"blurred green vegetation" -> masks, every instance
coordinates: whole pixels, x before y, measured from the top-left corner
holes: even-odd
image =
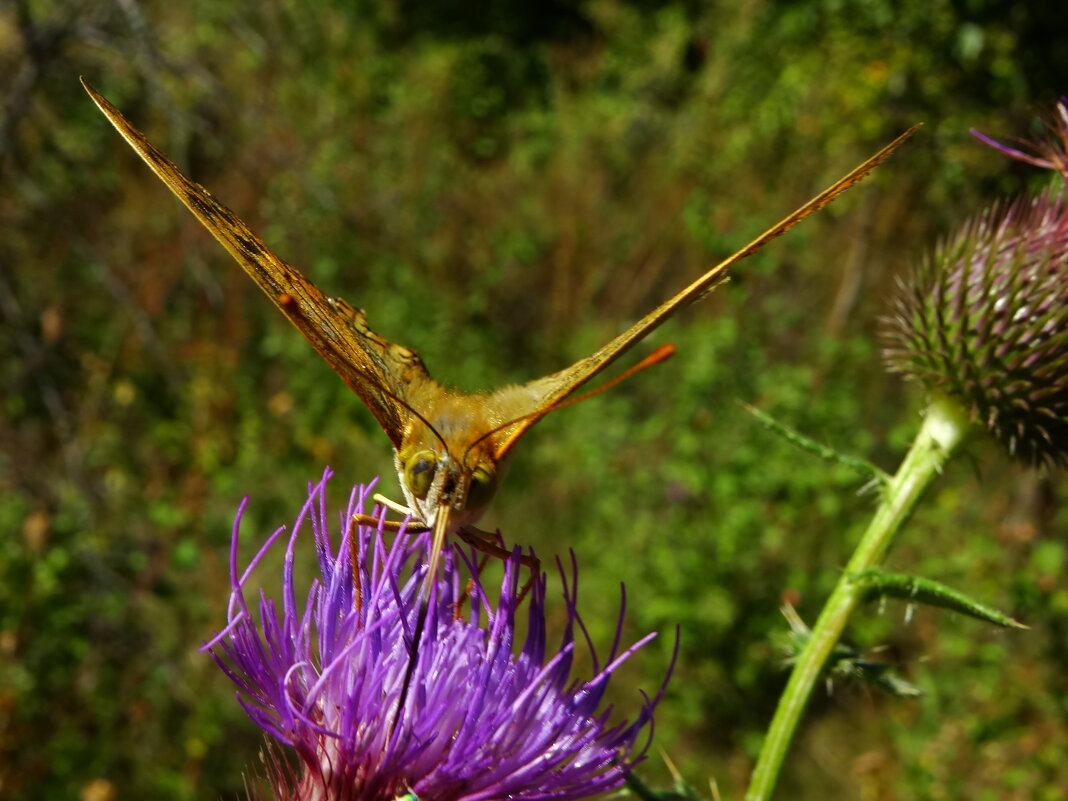
[[[0,768],[0,798],[236,798],[261,742],[218,670],[196,649],[223,621],[231,518],[242,494],[253,496],[244,534],[247,545],[296,513],[305,483],[332,464],[340,485],[380,474],[395,495],[388,442],[358,401],[119,139],[77,84],[83,73],[157,143],[322,288],[367,309],[376,331],[421,351],[436,378],[473,390],[532,379],[574,361],[918,120],[922,133],[864,184],[742,266],[729,284],[654,335],[679,346],[676,358],[601,397],[547,418],[520,447],[488,523],[547,558],[573,547],[583,567],[583,609],[598,642],[607,644],[621,581],[627,582],[631,636],[656,628],[666,636],[639,657],[612,694],[622,712],[661,680],[675,624],[682,626],[682,656],[657,721],[657,740],[697,787],[713,775],[728,798],[740,794],[784,677],[773,643],[785,597],[811,622],[872,507],[853,474],[793,449],[748,416],[736,400],[752,402],[807,434],[892,469],[917,424],[920,394],[882,370],[877,324],[895,277],[969,214],[1039,178],[969,138],[969,125],[999,137],[1026,133],[1036,111],[1068,88],[1068,49],[1059,2],[810,0],[759,3],[560,0],[549,3],[210,1],[15,0],[0,7]],[[926,695],[909,702],[840,684],[812,705],[781,787],[782,798],[1068,798],[1068,640],[1063,477],[1022,471],[980,440],[934,487],[888,564],[962,588],[1033,626],[1028,633],[999,632],[946,612],[872,609],[852,630],[853,643],[895,663]],[[655,785],[667,779],[655,750],[642,776]]]

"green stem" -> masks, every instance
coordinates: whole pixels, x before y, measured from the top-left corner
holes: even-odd
[[[951,400],[936,398],[929,404],[921,429],[898,471],[885,486],[881,503],[811,632],[807,643],[798,658],[777,708],[763,745],[746,794],[746,801],[768,801],[771,797],[786,754],[812,692],[853,611],[863,599],[866,587],[852,577],[862,571],[879,566],[898,532],[926,487],[939,472],[963,437],[969,426],[964,410]]]

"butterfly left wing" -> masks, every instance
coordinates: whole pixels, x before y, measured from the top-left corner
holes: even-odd
[[[430,387],[437,388],[416,351],[390,342],[373,332],[367,325],[364,314],[338,298],[327,297],[295,268],[276,256],[236,215],[214,198],[208,190],[188,178],[112,105],[82,78],[82,84],[99,108],[128,143],[167,186],[228,251],[345,382],[357,393],[399,450],[411,413],[407,407]]]
[[[495,442],[496,458],[503,457],[523,433],[556,405],[603,370],[679,310],[703,297],[726,279],[726,273],[733,266],[829,203],[840,194],[860,181],[912,135],[921,126],[915,125],[871,157],[741,249],[718,264],[675,295],[655,308],[630,328],[591,355],[560,371],[528,383],[521,388],[529,408],[516,415],[523,418],[505,429]]]

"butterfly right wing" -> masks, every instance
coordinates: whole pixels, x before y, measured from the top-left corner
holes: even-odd
[[[511,408],[518,411],[516,424],[505,429],[495,441],[497,458],[503,457],[523,433],[556,405],[563,401],[587,381],[594,377],[679,310],[700,299],[723,282],[729,269],[831,202],[837,196],[863,179],[916,131],[921,125],[914,126],[738,251],[715,266],[672,297],[655,308],[632,326],[591,355],[562,370],[521,386],[525,404],[513,404]]]
[[[360,397],[399,450],[411,413],[401,401],[408,403],[428,386],[434,384],[417,352],[390,342],[374,333],[367,325],[364,313],[340,299],[326,296],[295,268],[279,258],[232,212],[216,200],[208,190],[188,178],[112,105],[82,78],[82,84],[93,100],[126,141],[182,202],[228,251],[336,372]]]

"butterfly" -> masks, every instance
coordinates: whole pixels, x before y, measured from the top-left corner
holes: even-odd
[[[81,84],[119,133],[175,195],[220,242],[341,378],[355,391],[389,437],[393,447],[395,467],[407,505],[386,503],[434,534],[428,576],[435,576],[447,534],[453,533],[475,547],[499,556],[508,554],[474,526],[495,494],[505,463],[517,441],[544,415],[573,401],[573,394],[682,308],[703,297],[724,280],[728,269],[824,206],[867,175],[917,130],[916,125],[734,254],[716,265],[591,355],[551,375],[488,393],[467,393],[442,386],[431,377],[417,351],[388,341],[371,330],[363,311],[320,291],[300,272],[274,254],[234,213],[216,200],[210,192],[187,177],[83,78]],[[663,346],[624,375],[669,357],[672,347]]]

